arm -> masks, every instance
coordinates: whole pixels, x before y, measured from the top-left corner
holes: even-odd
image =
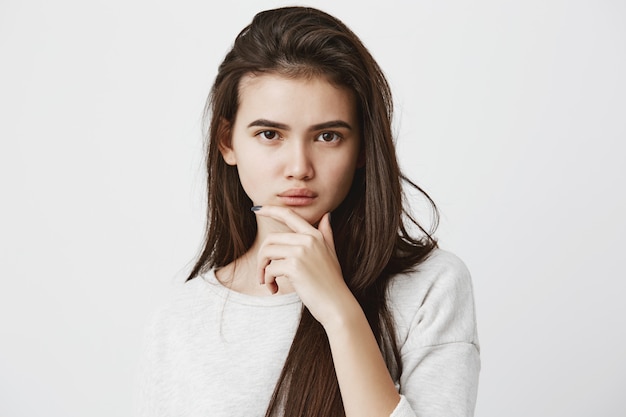
[[[266,237],[258,254],[259,266],[259,281],[269,287],[272,292],[277,292],[276,277],[287,277],[304,304],[325,329],[328,337],[340,390],[347,417],[388,417],[397,405],[400,398],[366,318],[359,304],[345,283],[336,256],[328,214],[321,219],[318,228],[313,227],[290,210],[280,207],[265,206],[255,214],[274,218],[287,225],[293,233],[273,233]]]
[[[276,291],[275,277],[287,277],[303,302],[325,329],[328,337],[344,406],[347,416],[390,416],[394,417],[473,416],[479,364],[472,289],[469,274],[457,257],[442,252],[419,266],[419,277],[407,276],[390,290],[390,304],[399,329],[403,369],[400,379],[400,397],[386,366],[362,309],[344,282],[336,256],[327,214],[322,218],[317,229],[287,209],[267,206],[257,213],[281,221],[294,232],[274,234],[267,237],[259,253],[260,282],[266,284],[272,291]]]
[[[341,311],[331,320],[324,325],[329,340],[336,373],[347,417],[354,416],[390,416],[392,412],[400,401],[400,397],[396,389],[366,318],[359,304],[350,292],[350,296],[346,295]]]
[[[436,250],[431,257],[418,266],[418,271],[396,277],[389,288],[388,297],[396,324],[402,358],[402,373],[399,378],[400,392],[402,399],[399,404],[396,389],[387,392],[394,394],[396,407],[386,414],[382,407],[374,413],[376,405],[384,405],[383,383],[389,375],[376,345],[366,344],[364,328],[360,336],[354,333],[359,328],[356,322],[349,326],[325,326],[330,342],[343,399],[350,395],[343,387],[356,390],[353,397],[357,403],[359,392],[377,392],[374,404],[366,405],[373,415],[390,415],[394,417],[473,417],[477,393],[480,362],[472,284],[469,272],[461,260],[448,252]],[[374,374],[376,363],[384,368]],[[340,374],[348,379],[343,385]],[[368,366],[357,365],[359,359]],[[366,415],[364,411],[354,411],[359,415]],[[363,317],[369,334],[369,326]]]
[[[394,413],[393,417],[412,415],[434,417],[473,417],[477,393],[480,361],[471,277],[466,267],[456,256],[438,249],[429,258],[419,265],[417,271],[395,277],[391,284],[388,294],[398,336],[403,369],[399,379],[400,392],[404,397],[404,401],[414,414]],[[404,408],[402,403],[398,408]]]

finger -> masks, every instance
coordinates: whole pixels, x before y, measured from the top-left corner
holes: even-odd
[[[305,220],[290,209],[285,207],[267,205],[267,206],[258,207],[260,206],[253,207],[253,212],[257,215],[273,218],[275,220],[280,221],[296,233],[310,233],[316,229]]]
[[[273,245],[290,246],[302,246],[306,247],[311,245],[317,238],[323,239],[321,233],[317,233],[318,236],[313,236],[312,234],[291,232],[292,233],[269,233],[264,239],[260,250]]]
[[[289,257],[296,258],[294,257],[303,256],[303,250],[314,238],[308,235],[304,235],[291,233],[285,234],[273,234],[266,239],[257,254],[257,278],[260,284],[267,284],[265,270],[271,262],[282,260]]]
[[[306,248],[300,245],[288,245],[276,244],[266,245],[264,244],[257,254],[257,270],[259,274],[258,278],[261,284],[267,283],[266,279],[267,275],[266,271],[270,266],[275,270],[279,262],[283,266],[283,270],[274,272],[274,276],[288,275],[286,270],[284,268],[286,265],[283,261],[286,259],[290,259],[290,265],[297,261],[300,257],[305,256]],[[310,240],[312,240],[311,236],[304,236]]]
[[[335,251],[334,239],[332,229],[330,222],[330,213],[326,213],[319,222],[318,229],[321,233],[325,242],[334,253]]]
[[[276,277],[270,277],[272,278],[268,278],[267,282],[265,284],[266,288],[267,287],[271,294],[275,294],[278,292],[279,288],[277,283],[276,282]]]
[[[264,282],[266,286],[272,294],[276,294],[278,292],[279,288],[277,283],[276,278],[284,275],[280,273],[281,267],[280,265],[281,261],[274,261],[269,263],[264,270]]]

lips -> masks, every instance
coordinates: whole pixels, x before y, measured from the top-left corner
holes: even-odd
[[[311,204],[318,195],[314,192],[305,188],[294,188],[282,192],[278,194],[278,197],[282,203],[288,206],[305,206]]]

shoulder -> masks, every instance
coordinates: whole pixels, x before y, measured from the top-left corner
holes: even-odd
[[[463,261],[451,253],[437,248],[412,271],[393,277],[389,287],[388,304],[395,324],[396,338],[401,357],[401,370],[398,380],[399,392],[406,397],[408,404],[405,409],[411,408],[415,415],[441,416],[445,415],[472,416],[475,405],[480,367],[480,356],[471,276]]]
[[[425,301],[428,295],[434,290],[438,290],[444,298],[452,299],[459,295],[463,296],[472,291],[471,276],[469,271],[464,262],[454,254],[440,249],[434,249],[428,257],[410,271],[395,276],[391,279],[388,296],[391,304],[400,307],[415,307]]]
[[[435,249],[427,258],[415,267],[413,271],[397,275],[390,282],[388,293],[388,304],[395,320],[399,340],[401,345],[408,343],[418,345],[414,347],[432,346],[445,343],[460,342],[472,343],[478,346],[472,278],[464,262],[454,254],[440,249]]]
[[[212,303],[206,303],[211,296],[211,292],[207,288],[210,284],[205,281],[202,277],[197,277],[188,281],[177,281],[171,283],[166,300],[153,312],[145,328],[144,338],[151,342],[161,343],[166,339],[166,335],[172,332],[179,332],[188,328],[191,321],[198,317],[201,317],[202,310],[206,309]]]
[[[195,305],[199,305],[202,303],[202,299],[206,297],[207,282],[200,276],[193,279],[185,281],[181,281],[179,280],[171,283],[168,293],[169,294],[165,301],[160,307],[156,314],[159,315],[166,311],[170,313],[176,312],[180,310],[187,310]]]

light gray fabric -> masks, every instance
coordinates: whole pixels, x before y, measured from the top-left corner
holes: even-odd
[[[138,414],[143,417],[187,416],[192,417],[245,417],[263,416],[286,357],[299,320],[301,303],[297,294],[254,297],[230,291],[216,280],[214,273],[210,273],[180,285],[170,303],[156,314],[147,331],[139,381]],[[471,279],[466,267],[456,256],[441,250],[436,250],[415,272],[395,276],[388,291],[391,309],[396,324],[403,365],[403,371],[397,384],[402,399],[390,417],[472,416],[476,399],[480,362]]]

